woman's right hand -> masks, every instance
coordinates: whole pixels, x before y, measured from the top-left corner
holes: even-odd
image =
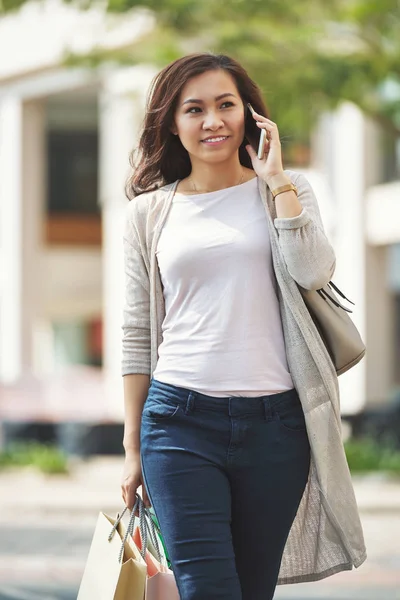
[[[145,506],[150,507],[151,505],[144,485],[141,467],[140,452],[130,452],[125,454],[125,461],[122,478],[121,486],[123,499],[125,504],[129,510],[132,510],[135,500],[135,495],[139,486],[142,486],[142,498]]]

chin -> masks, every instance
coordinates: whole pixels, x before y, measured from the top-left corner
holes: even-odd
[[[203,160],[207,162],[223,162],[231,159],[238,154],[238,149],[234,149],[234,150],[226,148],[214,148],[210,149],[205,149],[201,154],[197,154],[198,159]]]

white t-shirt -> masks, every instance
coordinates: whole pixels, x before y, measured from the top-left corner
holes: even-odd
[[[161,233],[156,251],[164,292],[166,315],[162,326],[163,340],[159,348],[159,359],[153,375],[154,379],[217,397],[267,395],[289,390],[294,387],[288,368],[271,254],[270,242],[265,210],[258,191],[257,177],[242,184],[219,191],[188,196],[176,193],[166,222]]]

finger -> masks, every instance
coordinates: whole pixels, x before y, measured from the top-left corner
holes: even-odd
[[[275,131],[277,132],[278,130],[276,124],[265,122],[264,122],[257,121],[256,124],[259,128],[267,129],[266,130],[271,132]]]
[[[126,502],[125,503],[129,510],[132,510],[135,502],[135,492],[136,490],[132,487],[131,486],[128,490],[127,489],[125,494],[126,498]]]
[[[255,111],[252,115],[255,120],[265,121],[269,120],[266,117],[256,112]]]
[[[246,145],[246,149],[249,155],[252,160],[257,159],[258,159],[257,154],[254,149],[253,149],[251,145]]]
[[[144,486],[143,487],[143,499],[144,505],[148,508],[152,507],[150,499]]]
[[[276,123],[264,116],[259,114],[260,113],[254,113],[253,117],[254,117],[257,123],[260,122],[265,122],[270,124],[274,126],[277,126]]]
[[[268,138],[267,136],[268,141],[272,141],[276,142],[280,141],[280,138],[278,130],[276,126],[275,125],[271,125],[268,123],[264,123],[256,122],[257,126],[261,129],[266,129]]]
[[[265,142],[266,144],[270,142],[272,138],[272,132],[268,129],[265,127],[260,127],[260,129],[265,129],[266,131],[266,135]]]
[[[148,508],[152,507],[151,506],[151,503],[145,486],[143,482],[144,481],[142,481],[140,489],[140,494],[142,498],[144,505]]]

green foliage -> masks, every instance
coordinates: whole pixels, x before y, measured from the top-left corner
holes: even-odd
[[[400,452],[396,450],[389,444],[379,444],[371,439],[366,438],[358,440],[349,440],[345,445],[345,451],[350,470],[354,473],[358,472],[379,471],[384,471],[400,475]]]
[[[213,0],[107,0],[105,6],[110,13],[122,13],[140,8],[150,10],[156,18],[156,28],[126,50],[108,52],[96,49],[87,57],[67,56],[67,65],[85,64],[94,67],[105,61],[121,62],[125,64],[152,63],[159,67],[184,54],[194,51],[210,51],[229,54],[241,61],[262,88],[272,119],[277,122],[284,140],[305,140],[320,111],[335,108],[343,99],[353,102],[394,136],[400,136],[400,0],[298,0],[228,0],[224,2]],[[17,8],[27,0],[0,0],[0,13]],[[81,0],[79,6],[85,7],[95,4],[97,0]]]
[[[32,466],[47,474],[64,474],[68,472],[68,467],[67,460],[64,454],[55,446],[42,444],[35,442],[19,443],[11,444],[7,449],[0,453],[0,468],[11,467],[19,467]]]
[[[12,12],[18,10],[20,7],[26,3],[26,0],[0,0],[0,14],[3,13]]]

